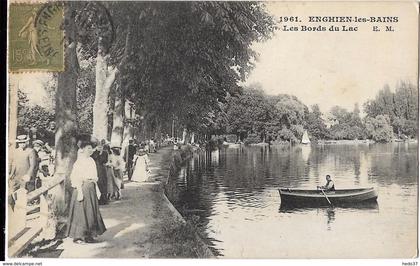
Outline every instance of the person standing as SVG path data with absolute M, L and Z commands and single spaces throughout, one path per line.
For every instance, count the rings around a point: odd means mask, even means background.
M 39 152 L 40 154 L 42 147 L 43 149 L 44 142 L 40 140 L 34 140 L 32 143 L 35 156 L 34 174 L 33 175 L 29 183 L 31 189 L 28 189 L 28 191 L 31 191 L 41 186 L 41 180 L 38 175 L 39 170 L 40 172 L 40 167 L 41 159 L 39 155 Z
M 136 148 L 134 145 L 134 140 L 132 139 L 130 139 L 128 144 L 125 148 L 123 158 L 125 162 L 125 166 L 127 173 L 129 182 L 130 180 L 131 182 L 133 171 L 133 162 L 134 156 L 136 153 Z
M 144 182 L 148 180 L 149 170 L 149 159 L 147 153 L 147 152 L 142 149 L 139 149 L 138 153 L 136 156 L 134 167 L 133 177 L 133 181 L 140 182 Z
M 101 193 L 101 196 L 99 202 L 100 205 L 107 204 L 107 176 L 106 167 L 105 165 L 108 161 L 108 154 L 106 150 L 104 150 L 105 140 L 102 140 L 98 145 L 92 155 L 92 157 L 95 161 L 98 174 L 98 186 Z
M 73 189 L 70 205 L 66 235 L 74 240 L 74 242 L 80 244 L 85 243 L 94 243 L 96 236 L 103 234 L 106 230 L 98 205 L 98 199 L 100 196 L 100 192 L 97 185 L 98 175 L 95 162 L 91 156 L 93 152 L 93 144 L 88 140 L 83 140 L 79 142 L 80 153 L 78 151 L 78 157 L 73 167 L 70 177 L 71 185 Z
M 35 151 L 29 147 L 29 138 L 25 135 L 21 135 L 17 137 L 16 142 L 18 146 L 11 155 L 10 159 L 9 178 L 9 192 L 13 193 L 20 188 L 30 189 L 33 188 L 29 185 L 27 185 L 28 182 L 35 179 L 37 171 L 37 157 Z
M 111 153 L 108 158 L 108 164 L 107 162 L 108 170 L 108 175 L 112 182 L 108 188 L 111 191 L 108 191 L 108 198 L 114 197 L 118 200 L 122 198 L 121 187 L 122 189 L 123 181 L 123 160 L 122 160 L 120 155 L 121 149 L 121 147 L 115 145 L 111 147 Z
M 156 152 L 156 144 L 153 138 L 151 138 L 149 142 L 149 151 L 148 151 L 149 153 Z

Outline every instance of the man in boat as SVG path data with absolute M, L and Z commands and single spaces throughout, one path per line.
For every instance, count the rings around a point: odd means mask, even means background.
M 335 191 L 335 186 L 333 181 L 332 180 L 330 175 L 326 175 L 326 179 L 327 183 L 323 186 L 318 186 L 317 189 L 321 189 L 325 191 Z

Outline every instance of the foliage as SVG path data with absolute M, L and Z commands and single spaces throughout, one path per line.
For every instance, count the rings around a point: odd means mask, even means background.
M 329 133 L 321 112 L 318 105 L 314 105 L 310 108 L 312 109 L 308 114 L 306 121 L 307 126 L 309 135 L 314 139 L 325 139 L 329 138 Z
M 281 140 L 287 141 L 291 143 L 298 143 L 299 141 L 295 135 L 294 135 L 293 131 L 286 127 L 288 126 L 284 125 L 283 125 L 282 129 L 278 132 L 278 138 Z
M 366 122 L 365 120 L 366 125 L 367 133 L 370 138 L 378 142 L 388 142 L 392 140 L 393 136 L 393 130 L 391 125 L 390 124 L 390 120 L 388 116 L 386 115 L 379 115 L 374 118 L 370 117 L 366 117 Z
M 51 122 L 53 122 L 55 117 L 54 112 L 43 107 L 39 105 L 30 104 L 28 100 L 27 96 L 23 91 L 18 91 L 18 97 L 19 99 L 18 103 L 18 107 L 17 134 L 27 134 L 30 129 L 33 128 L 37 129 L 37 138 L 42 139 L 49 138 L 50 126 Z
M 365 127 L 362 122 L 360 116 L 360 112 L 357 104 L 356 104 L 353 112 L 349 112 L 344 108 L 337 106 L 332 107 L 330 114 L 330 120 L 333 124 L 330 129 L 331 138 L 340 140 L 344 139 L 349 140 L 360 139 L 364 139 L 366 136 L 365 131 Z
M 272 99 L 276 102 L 275 106 L 278 112 L 278 116 L 281 118 L 282 124 L 286 124 L 288 128 L 294 125 L 304 125 L 305 118 L 305 114 L 307 111 L 307 107 L 303 103 L 298 100 L 296 96 L 283 94 L 276 96 Z
M 412 137 L 416 137 L 418 129 L 418 91 L 415 85 L 408 82 L 399 82 L 395 88 L 395 92 L 391 92 L 391 88 L 387 85 L 376 95 L 375 99 L 367 101 L 364 105 L 364 110 L 368 117 L 375 118 L 379 115 L 387 115 L 393 128 L 393 132 L 401 137 L 403 134 Z
M 256 144 L 261 142 L 261 138 L 259 134 L 254 133 L 250 133 L 252 134 L 249 134 L 246 138 L 244 142 L 246 144 Z
M 95 80 L 94 71 L 91 65 L 88 65 L 80 68 L 79 77 L 77 81 L 77 118 L 79 130 L 82 132 L 92 132 L 93 120 L 93 106 L 95 91 L 94 92 L 95 84 Z
M 262 3 L 216 2 L 178 2 L 174 3 L 150 3 L 140 21 L 142 31 L 141 44 L 135 47 L 135 57 L 133 62 L 136 67 L 129 75 L 136 76 L 132 85 L 137 90 L 133 90 L 132 97 L 144 111 L 156 110 L 155 115 L 162 120 L 171 118 L 168 114 L 174 114 L 184 126 L 192 130 L 201 130 L 213 122 L 212 120 L 220 109 L 220 103 L 225 101 L 227 94 L 235 94 L 239 90 L 238 81 L 244 80 L 251 67 L 256 55 L 251 49 L 252 42 L 266 38 L 274 27 L 273 19 L 264 11 Z
M 263 4 L 258 2 L 126 2 L 91 2 L 80 3 L 76 19 L 79 29 L 78 39 L 81 45 L 82 58 L 93 59 L 102 48 L 107 56 L 108 64 L 119 67 L 118 82 L 124 96 L 135 103 L 138 112 L 144 116 L 144 123 L 149 128 L 156 128 L 158 123 L 162 124 L 175 117 L 186 128 L 196 131 L 204 131 L 208 128 L 214 131 L 218 131 L 220 105 L 229 94 L 235 94 L 239 90 L 238 81 L 243 81 L 251 69 L 256 58 L 256 54 L 251 48 L 251 43 L 268 38 L 275 27 L 273 18 L 266 13 Z
M 242 139 L 252 133 L 259 135 L 259 142 L 263 140 L 267 134 L 272 134 L 279 122 L 276 118 L 276 114 L 274 106 L 269 102 L 267 96 L 262 91 L 250 88 L 246 88 L 241 94 L 236 97 L 229 97 L 226 106 L 225 110 L 227 118 L 227 132 L 238 135 Z

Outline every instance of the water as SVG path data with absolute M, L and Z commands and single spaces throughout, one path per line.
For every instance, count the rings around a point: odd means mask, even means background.
M 171 196 L 177 209 L 187 216 L 195 215 L 200 223 L 203 230 L 222 257 L 229 258 L 387 258 L 412 257 L 416 255 L 417 246 L 417 193 L 418 175 L 417 144 L 398 143 L 398 144 L 304 146 L 290 147 L 252 147 L 230 148 L 195 155 L 181 171 L 176 179 L 176 190 Z M 280 199 L 277 188 L 282 187 L 305 188 L 314 188 L 325 183 L 325 174 L 330 174 L 335 182 L 336 188 L 377 187 L 379 195 L 377 204 L 348 208 L 335 207 L 286 209 L 280 208 Z

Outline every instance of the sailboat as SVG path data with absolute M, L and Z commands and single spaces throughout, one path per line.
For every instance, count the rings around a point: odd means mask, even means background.
M 305 130 L 304 134 L 303 134 L 301 143 L 304 144 L 310 144 L 310 141 L 307 130 Z

